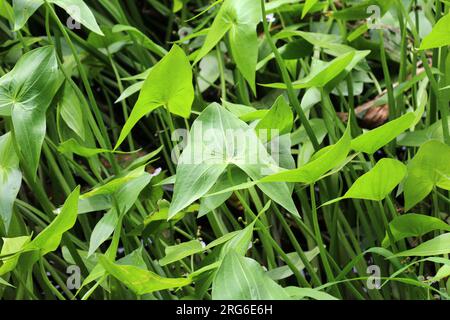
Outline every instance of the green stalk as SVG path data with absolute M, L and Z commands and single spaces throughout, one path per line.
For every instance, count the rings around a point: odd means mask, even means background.
M 281 73 L 283 81 L 286 85 L 290 103 L 291 103 L 300 119 L 301 123 L 305 128 L 307 134 L 316 152 L 319 148 L 319 144 L 313 130 L 308 121 L 302 109 L 294 91 L 292 83 L 286 66 L 271 36 L 266 18 L 265 0 L 261 0 L 261 4 L 263 21 L 264 33 L 268 43 L 275 57 L 276 61 Z
M 310 193 L 311 201 L 312 215 L 313 225 L 315 236 L 315 240 L 319 249 L 321 259 L 324 267 L 328 282 L 334 282 L 335 280 L 334 276 L 329 263 L 324 244 L 322 239 L 321 232 L 319 224 L 317 209 L 315 195 L 315 189 L 314 184 L 310 184 Z M 339 290 L 336 286 L 335 291 L 340 296 Z

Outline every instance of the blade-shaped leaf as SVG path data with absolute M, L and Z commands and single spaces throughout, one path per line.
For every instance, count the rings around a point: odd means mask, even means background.
M 125 25 L 116 25 L 112 28 L 112 32 L 127 32 L 134 36 L 134 39 L 144 47 L 150 50 L 161 57 L 163 57 L 168 53 L 165 49 L 158 45 L 154 42 L 138 29 L 131 26 Z
M 21 29 L 26 23 L 31 16 L 40 6 L 44 4 L 44 0 L 13 0 L 14 20 L 14 31 Z
M 104 241 L 106 241 L 114 231 L 117 225 L 120 221 L 120 216 L 129 211 L 144 188 L 148 185 L 151 180 L 152 176 L 143 170 L 144 166 L 135 170 L 125 180 L 125 177 L 116 179 L 103 186 L 98 189 L 94 196 L 110 194 L 113 199 L 112 204 L 113 204 L 112 209 L 108 211 L 96 225 L 91 235 L 88 256 L 94 253 Z M 102 193 L 98 193 L 100 189 Z M 86 196 L 85 193 L 83 200 Z
M 60 214 L 52 221 L 52 223 L 36 236 L 26 247 L 27 250 L 40 250 L 41 255 L 44 255 L 57 249 L 61 241 L 62 235 L 73 227 L 76 223 L 78 212 L 78 204 L 80 189 L 79 185 L 69 196 L 65 202 Z
M 20 188 L 22 179 L 22 174 L 19 168 L 19 160 L 14 149 L 11 133 L 8 133 L 0 137 L 0 217 L 2 220 L 6 230 L 8 230 L 11 221 L 13 205 Z
M 60 114 L 66 124 L 83 140 L 85 140 L 85 136 L 86 130 L 84 125 L 83 108 L 83 104 L 84 102 L 80 100 L 75 91 L 68 83 L 64 87 L 64 91 L 61 99 L 59 102 Z

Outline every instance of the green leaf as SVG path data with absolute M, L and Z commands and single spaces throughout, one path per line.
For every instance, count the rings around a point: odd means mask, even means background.
M 436 186 L 450 191 L 450 147 L 442 142 L 435 140 L 430 140 L 421 146 L 413 159 L 408 163 L 408 173 L 404 184 L 405 210 L 409 210 L 426 197 L 432 190 Z
M 167 51 L 163 48 L 154 42 L 138 29 L 134 27 L 126 25 L 116 25 L 112 28 L 112 32 L 127 32 L 133 36 L 133 40 L 156 54 L 160 57 L 164 57 L 167 53 Z
M 213 186 L 229 165 L 236 165 L 256 182 L 263 177 L 263 173 L 272 173 L 280 170 L 258 138 L 254 130 L 220 105 L 213 103 L 207 107 L 193 123 L 187 145 L 179 160 L 177 168 L 177 177 L 174 188 L 174 194 L 169 212 L 170 218 L 187 206 L 205 195 Z M 257 184 L 259 188 L 273 200 L 281 205 L 294 214 L 298 214 L 290 196 L 291 192 L 287 184 L 283 183 L 273 183 L 271 184 Z
M 194 90 L 192 80 L 192 72 L 190 63 L 183 50 L 175 44 L 168 54 L 158 63 L 153 67 L 145 81 L 138 99 L 127 122 L 125 123 L 115 148 L 116 150 L 124 140 L 131 130 L 141 118 L 155 109 L 161 106 L 166 106 L 171 113 L 187 118 L 190 116 L 191 108 L 194 98 Z M 176 74 L 176 77 L 170 76 Z
M 394 255 L 395 257 L 408 256 L 428 256 L 441 255 L 450 253 L 450 233 L 445 233 L 421 244 L 414 248 L 409 250 L 403 251 Z
M 44 4 L 44 0 L 13 0 L 14 20 L 14 31 L 17 31 L 23 27 L 31 16 L 40 6 Z
M 439 219 L 434 217 L 418 214 L 410 213 L 412 214 L 405 214 L 394 218 L 389 224 L 390 228 L 394 241 L 398 241 L 405 238 L 412 237 L 420 237 L 430 232 L 435 230 L 439 230 L 450 231 L 450 225 Z M 382 247 L 388 247 L 390 243 L 390 238 L 386 235 L 382 243 Z
M 355 51 L 351 51 L 325 64 L 321 68 L 317 68 L 306 77 L 300 80 L 296 81 L 292 83 L 294 89 L 300 89 L 314 87 L 323 87 L 332 80 L 336 77 L 347 68 L 355 57 Z M 264 86 L 273 88 L 286 89 L 286 85 L 282 83 L 277 84 L 265 84 Z
M 61 116 L 70 129 L 72 129 L 84 142 L 85 138 L 86 130 L 84 124 L 83 107 L 87 107 L 79 98 L 72 86 L 66 83 L 63 94 L 59 103 L 60 112 Z
M 87 6 L 83 0 L 48 0 L 46 1 L 51 2 L 62 8 L 76 21 L 80 23 L 86 27 L 90 30 L 100 35 L 104 35 L 103 34 L 92 12 L 88 6 Z
M 253 221 L 243 229 L 235 232 L 236 234 L 223 246 L 221 250 L 220 257 L 222 259 L 231 251 L 241 256 L 245 256 L 252 244 L 253 233 L 254 231 L 254 227 L 256 223 L 256 219 Z
M 0 285 L 11 287 L 15 287 L 13 286 L 7 282 L 7 281 L 2 278 L 0 278 Z
M 12 116 L 14 136 L 20 153 L 21 162 L 27 168 L 34 179 L 38 167 L 42 144 L 46 133 L 46 111 L 49 106 L 61 83 L 57 62 L 54 50 L 52 46 L 46 46 L 29 52 L 23 55 L 17 63 L 14 69 L 0 79 L 0 115 L 8 116 Z
M 363 199 L 376 201 L 380 201 L 387 197 L 398 184 L 402 181 L 406 174 L 406 166 L 398 160 L 385 158 L 378 161 L 374 167 L 368 172 L 357 179 L 343 197 L 338 198 L 327 202 L 322 205 L 328 205 L 347 198 Z
M 231 188 L 234 185 L 239 185 L 246 182 L 248 179 L 247 175 L 241 170 L 235 166 L 232 170 L 233 181 L 229 180 L 227 173 L 223 173 L 218 180 L 205 196 L 201 198 L 200 209 L 199 208 L 198 218 L 202 217 L 211 211 L 217 208 L 225 202 L 232 195 L 232 191 L 227 192 L 219 194 L 220 195 L 209 196 L 210 194 Z
M 269 111 L 258 123 L 255 129 L 259 136 L 261 134 L 260 130 L 266 130 L 267 136 L 267 141 L 270 141 L 274 130 L 278 131 L 277 135 L 281 135 L 287 133 L 291 131 L 294 118 L 292 111 L 290 107 L 283 96 L 279 96 L 272 107 Z
M 120 217 L 130 210 L 133 205 L 144 188 L 150 183 L 152 176 L 144 171 L 145 165 L 133 171 L 127 176 L 113 180 L 103 186 L 90 192 L 95 196 L 107 194 L 110 194 L 113 200 L 111 210 L 108 211 L 96 225 L 91 235 L 89 246 L 88 256 L 92 255 L 99 247 L 103 242 L 107 240 L 114 231 L 121 220 Z M 84 198 L 85 199 L 86 195 L 85 193 Z
M 92 231 L 90 238 L 88 256 L 91 256 L 100 246 L 103 243 L 109 238 L 116 228 L 118 221 L 119 223 L 119 218 L 117 210 L 110 210 L 99 220 Z
M 294 274 L 288 265 L 286 265 L 279 267 L 275 268 L 268 271 L 267 274 L 271 279 L 276 280 L 282 280 L 288 278 Z M 305 267 L 303 262 L 299 255 L 295 252 L 291 253 L 286 254 L 292 262 L 299 271 L 302 271 Z M 304 253 L 310 263 L 316 256 L 318 256 L 320 252 L 318 247 L 317 247 Z
M 126 183 L 142 176 L 146 174 L 145 171 L 145 166 L 141 166 L 133 170 L 118 177 L 116 177 L 99 186 L 94 188 L 88 192 L 83 194 L 80 198 L 83 199 L 89 198 L 94 196 L 103 195 L 107 195 L 112 194 L 120 190 Z
M 0 137 L 0 217 L 2 220 L 6 230 L 8 231 L 12 216 L 13 205 L 20 188 L 22 179 L 22 174 L 19 168 L 19 161 L 14 148 L 11 133 L 8 133 Z
M 158 291 L 186 286 L 190 284 L 192 280 L 185 278 L 164 278 L 150 271 L 131 265 L 119 265 L 112 262 L 103 256 L 99 256 L 99 261 L 106 271 L 114 277 L 123 283 L 134 292 L 138 295 L 142 295 Z
M 24 249 L 31 240 L 31 236 L 21 236 L 23 237 L 7 238 L 3 238 L 3 245 L 0 253 L 0 257 L 1 256 L 6 258 L 2 258 L 3 262 L 0 266 L 0 276 L 5 274 L 15 269 L 20 257 L 20 252 L 24 250 Z
M 387 144 L 394 139 L 403 132 L 413 125 L 416 119 L 416 113 L 410 112 L 375 129 L 369 131 L 356 138 L 351 141 L 351 148 L 356 151 L 371 154 L 375 153 L 379 149 Z
M 256 91 L 255 78 L 256 68 L 258 56 L 258 45 L 256 29 L 257 24 L 261 21 L 261 9 L 259 1 L 251 0 L 225 0 L 216 17 L 209 31 L 202 47 L 196 56 L 194 64 L 198 62 L 211 51 L 229 31 L 229 40 L 232 54 L 238 68 L 254 92 Z
M 207 245 L 198 240 L 193 240 L 176 245 L 172 246 L 166 247 L 165 251 L 165 255 L 159 262 L 160 266 L 165 266 L 172 263 L 192 255 L 197 254 L 204 252 L 229 241 L 236 237 L 239 238 L 241 234 L 247 232 L 250 228 L 245 231 L 236 231 L 228 233 L 221 237 L 213 241 Z M 251 228 L 253 231 L 253 226 Z M 248 243 L 247 246 L 248 249 Z
M 310 288 L 288 287 L 286 287 L 285 290 L 293 300 L 294 299 L 298 300 L 306 298 L 311 298 L 317 300 L 340 300 L 335 297 L 325 292 Z
M 103 153 L 111 153 L 112 151 L 107 149 L 95 148 L 88 148 L 81 145 L 74 139 L 70 139 L 58 145 L 58 151 L 61 153 L 72 153 L 85 157 L 90 157 Z
M 319 1 L 317 0 L 306 0 L 302 12 L 301 18 L 303 19 L 306 15 L 314 6 Z
M 14 13 L 11 5 L 5 0 L 1 0 L 0 3 L 0 16 L 4 17 L 6 19 L 11 23 L 14 23 Z
M 439 269 L 436 274 L 431 280 L 430 278 L 430 282 L 437 282 L 450 276 L 450 260 L 447 260 L 448 262 L 440 268 Z
M 26 250 L 40 250 L 40 253 L 43 255 L 56 250 L 60 244 L 63 234 L 74 226 L 77 220 L 79 195 L 80 191 L 79 185 L 69 196 L 66 200 L 60 214 L 41 232 L 26 246 Z
M 395 2 L 391 0 L 366 0 L 364 1 L 360 1 L 344 9 L 338 11 L 334 11 L 332 16 L 337 19 L 348 20 L 356 20 L 365 19 L 375 14 L 367 9 L 371 6 L 375 6 L 380 9 L 380 19 L 384 15 Z
M 447 14 L 441 18 L 434 26 L 430 34 L 429 34 L 423 39 L 421 44 L 419 50 L 424 50 L 436 48 L 450 45 L 450 40 L 448 36 L 450 32 L 450 14 Z
M 166 247 L 165 252 L 165 256 L 158 263 L 162 266 L 178 261 L 184 258 L 195 254 L 201 252 L 206 249 L 199 240 L 190 240 L 192 241 L 185 242 L 178 245 Z
M 87 5 L 81 0 L 47 0 L 49 3 L 53 3 L 62 8 L 76 21 L 82 24 L 92 31 L 102 36 L 103 34 L 98 25 L 93 14 Z M 43 0 L 13 0 L 13 6 L 15 18 L 15 22 L 14 31 L 21 29 L 38 8 L 46 2 Z
M 442 125 L 442 121 L 439 121 L 422 130 L 418 130 L 402 133 L 397 139 L 397 144 L 403 146 L 415 147 L 419 147 L 426 142 L 430 140 L 438 140 L 444 143 L 444 135 Z M 450 117 L 448 117 L 448 123 L 450 127 Z
M 345 160 L 350 150 L 350 143 L 351 139 L 350 132 L 350 127 L 347 128 L 340 140 L 336 144 L 323 149 L 316 154 L 316 158 L 300 168 L 280 172 L 266 177 L 261 180 L 261 182 L 279 181 L 296 182 L 308 184 L 312 184 L 321 178 L 325 173 L 338 166 Z
M 212 285 L 212 300 L 289 300 L 289 296 L 282 287 L 275 282 L 267 275 L 262 267 L 255 260 L 238 255 L 235 251 L 230 250 L 224 258 L 219 269 L 218 269 Z

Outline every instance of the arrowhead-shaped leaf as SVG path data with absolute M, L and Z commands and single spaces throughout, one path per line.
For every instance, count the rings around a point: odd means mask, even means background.
M 89 8 L 84 2 L 83 0 L 45 0 L 51 3 L 53 3 L 62 8 L 76 21 L 82 24 L 92 31 L 102 36 L 103 34 L 99 27 L 93 14 Z M 22 28 L 38 8 L 46 2 L 43 0 L 13 0 L 13 7 L 15 19 L 15 23 L 14 30 L 16 31 Z
M 20 159 L 23 165 L 27 167 L 34 178 L 39 162 L 42 144 L 46 133 L 46 112 L 57 90 L 61 84 L 61 80 L 56 58 L 53 47 L 47 46 L 29 52 L 21 57 L 14 68 L 10 72 L 0 79 L 0 115 L 12 115 L 14 135 L 20 154 Z
M 415 156 L 408 165 L 407 172 L 407 177 L 404 184 L 405 209 L 409 210 L 414 206 L 425 198 L 432 190 L 436 186 L 450 191 L 450 147 L 439 141 L 435 140 L 431 140 L 422 145 Z
M 261 11 L 260 2 L 255 0 L 226 0 L 220 9 L 210 29 L 202 47 L 196 56 L 195 63 L 196 63 L 213 49 L 228 31 L 232 54 L 237 66 L 247 81 L 254 92 L 256 91 L 255 80 L 255 73 L 258 56 L 258 46 L 256 28 L 257 24 L 261 21 Z
M 140 119 L 152 111 L 161 106 L 166 106 L 171 113 L 187 118 L 190 116 L 191 108 L 194 98 L 194 90 L 192 80 L 192 71 L 191 66 L 187 57 L 182 49 L 175 44 L 168 54 L 158 63 L 153 67 L 144 83 L 137 101 L 128 120 L 124 125 L 117 143 L 115 149 L 117 149 L 132 129 Z
M 255 260 L 238 255 L 235 251 L 230 250 L 225 256 L 218 270 L 212 285 L 212 296 L 213 300 L 289 300 L 289 297 L 285 290 L 268 276 L 260 264 Z
M 280 170 L 258 138 L 254 130 L 234 115 L 218 104 L 214 103 L 205 109 L 193 124 L 187 146 L 180 157 L 177 169 L 177 178 L 175 184 L 173 197 L 169 212 L 170 218 L 187 206 L 205 195 L 213 186 L 229 165 L 236 165 L 255 181 L 260 180 L 264 174 L 274 173 Z M 298 213 L 290 196 L 291 192 L 286 183 L 270 183 L 268 184 L 258 184 L 258 187 L 272 199 L 294 214 Z
M 335 199 L 324 204 L 327 205 L 336 202 L 340 200 L 349 198 L 364 199 L 376 201 L 381 201 L 401 182 L 406 174 L 406 166 L 398 160 L 384 158 L 380 160 L 371 170 L 357 179 L 343 197 Z

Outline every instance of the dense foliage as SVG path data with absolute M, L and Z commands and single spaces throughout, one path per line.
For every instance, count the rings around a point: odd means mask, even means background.
M 10 299 L 448 299 L 450 294 L 450 195 L 450 137 L 449 130 L 450 74 L 450 2 L 442 0 L 217 0 L 0 0 L 0 249 L 0 298 Z

